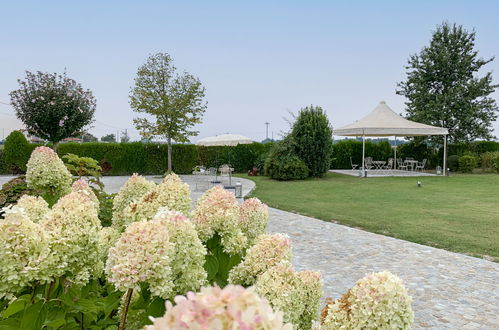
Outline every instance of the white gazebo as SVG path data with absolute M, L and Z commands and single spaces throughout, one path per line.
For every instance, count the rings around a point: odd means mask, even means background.
M 448 129 L 424 124 L 408 120 L 395 113 L 384 101 L 381 101 L 375 109 L 366 116 L 351 124 L 333 130 L 333 135 L 342 136 L 362 136 L 363 143 L 362 160 L 362 171 L 364 174 L 365 144 L 365 137 L 378 137 L 395 136 L 395 140 L 397 136 L 429 136 L 440 135 L 444 136 L 443 171 L 444 176 L 446 172 L 446 137 L 448 134 Z M 395 161 L 396 159 L 396 147 L 395 149 Z

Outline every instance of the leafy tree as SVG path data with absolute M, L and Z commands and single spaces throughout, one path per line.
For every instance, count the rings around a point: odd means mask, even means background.
M 153 136 L 160 136 L 166 138 L 168 145 L 168 171 L 172 171 L 172 141 L 181 142 L 188 142 L 190 136 L 196 136 L 199 132 L 191 130 L 192 126 L 201 123 L 201 118 L 206 108 L 206 102 L 203 101 L 205 90 L 199 79 L 186 72 L 178 73 L 171 57 L 165 53 L 157 53 L 149 57 L 144 65 L 139 67 L 135 80 L 135 84 L 130 93 L 130 106 L 134 111 L 155 117 L 155 123 L 145 118 L 134 118 L 134 124 L 144 138 L 149 138 Z
M 292 127 L 291 133 L 294 143 L 294 150 L 297 156 L 305 163 L 309 170 L 309 176 L 314 177 L 321 177 L 329 170 L 331 163 L 331 159 L 333 147 L 332 134 L 332 128 L 326 114 L 320 106 L 310 106 L 301 109 Z
M 120 142 L 123 143 L 128 143 L 130 140 L 130 138 L 127 132 L 127 130 L 121 132 L 121 137 Z
M 428 124 L 448 128 L 451 142 L 470 141 L 480 138 L 490 139 L 492 130 L 491 123 L 496 120 L 499 109 L 494 99 L 489 97 L 499 85 L 492 84 L 492 74 L 488 71 L 483 77 L 478 77 L 479 70 L 485 65 L 491 62 L 494 58 L 484 59 L 478 57 L 478 53 L 475 49 L 475 31 L 469 32 L 461 26 L 445 23 L 437 27 L 428 46 L 423 48 L 420 53 L 411 56 L 406 67 L 407 71 L 407 81 L 399 83 L 397 93 L 406 97 L 407 114 L 409 119 Z
M 101 137 L 101 141 L 104 142 L 116 142 L 116 138 L 115 134 L 107 134 L 109 135 L 104 135 L 106 136 Z
M 11 173 L 15 174 L 26 173 L 26 165 L 33 149 L 30 145 L 23 133 L 19 131 L 14 131 L 8 135 L 5 141 L 4 151 L 6 167 Z
M 26 71 L 26 80 L 18 80 L 20 87 L 10 93 L 11 101 L 17 116 L 25 125 L 29 133 L 52 142 L 55 150 L 61 139 L 76 136 L 86 126 L 92 122 L 96 106 L 96 102 L 90 90 L 84 90 L 79 83 L 63 74 L 37 72 L 33 73 Z
M 83 142 L 97 142 L 98 140 L 98 138 L 91 134 L 87 132 L 82 134 L 82 138 Z

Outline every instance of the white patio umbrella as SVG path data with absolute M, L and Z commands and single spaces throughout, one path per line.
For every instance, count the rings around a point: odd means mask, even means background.
M 333 130 L 333 135 L 346 136 L 362 136 L 363 140 L 362 169 L 364 174 L 365 142 L 365 136 L 395 136 L 395 140 L 397 136 L 423 136 L 440 135 L 444 136 L 443 176 L 446 172 L 446 137 L 448 134 L 448 129 L 424 124 L 408 120 L 395 113 L 384 101 L 381 101 L 377 107 L 370 113 L 354 123 Z M 395 160 L 396 162 L 396 153 Z
M 236 146 L 240 144 L 250 144 L 254 141 L 245 136 L 236 134 L 223 134 L 221 135 L 213 136 L 204 138 L 197 141 L 196 145 L 203 146 Z M 229 184 L 231 184 L 231 174 L 229 170 Z M 218 166 L 218 153 L 217 155 L 216 166 Z M 229 155 L 229 163 L 230 161 L 230 153 Z

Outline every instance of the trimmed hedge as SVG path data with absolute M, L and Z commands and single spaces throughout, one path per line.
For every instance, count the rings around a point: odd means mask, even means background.
M 351 169 L 350 158 L 351 157 L 354 164 L 362 164 L 362 141 L 350 140 L 341 140 L 334 144 L 333 145 L 331 168 L 336 169 Z M 384 141 L 376 143 L 369 141 L 365 141 L 365 155 L 371 157 L 375 160 L 386 160 L 391 157 L 393 157 L 393 150 L 388 141 Z
M 5 161 L 4 149 L 0 149 L 0 174 L 6 174 L 10 173 L 8 171 L 7 165 Z
M 492 152 L 499 151 L 499 142 L 491 141 L 476 141 L 472 142 L 464 143 L 449 144 L 448 149 L 448 155 L 456 155 L 460 156 L 472 154 L 477 156 L 482 154 L 486 152 Z
M 5 166 L 8 173 L 15 174 L 21 174 L 26 172 L 26 165 L 30 157 L 31 153 L 37 145 L 35 144 L 30 144 L 25 137 L 20 131 L 14 131 L 9 134 L 5 140 L 4 149 L 3 148 Z
M 133 173 L 146 174 L 164 174 L 167 169 L 167 144 L 145 144 L 138 142 L 131 143 L 68 143 L 60 144 L 57 151 L 60 156 L 71 153 L 84 157 L 90 157 L 98 160 L 101 164 L 105 163 L 111 167 L 105 175 L 128 175 Z M 261 154 L 269 150 L 270 144 L 253 143 L 246 145 L 240 145 L 233 147 L 200 147 L 190 144 L 176 144 L 172 146 L 173 152 L 173 172 L 180 174 L 191 174 L 194 167 L 198 165 L 203 165 L 207 167 L 213 167 L 226 163 L 231 163 L 237 172 L 246 172 L 256 164 Z

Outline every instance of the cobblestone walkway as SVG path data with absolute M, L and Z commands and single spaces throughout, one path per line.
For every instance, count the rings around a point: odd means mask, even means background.
M 413 309 L 415 313 L 414 329 L 499 329 L 499 264 L 488 261 L 388 237 L 275 209 L 270 209 L 269 231 L 286 233 L 291 237 L 293 246 L 293 262 L 297 270 L 310 269 L 322 271 L 324 280 L 326 297 L 337 298 L 367 273 L 388 270 L 402 278 L 405 282 L 413 298 Z

